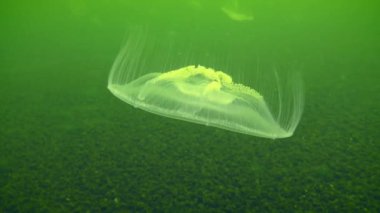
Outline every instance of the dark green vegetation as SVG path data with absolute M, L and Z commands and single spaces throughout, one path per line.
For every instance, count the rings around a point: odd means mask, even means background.
M 127 10 L 132 20 L 141 21 L 139 6 L 130 7 L 103 3 L 85 5 L 86 1 L 81 1 L 84 5 L 75 11 L 63 2 L 39 4 L 30 2 L 1 3 L 0 10 L 0 211 L 7 212 L 139 211 L 229 211 L 328 211 L 378 212 L 380 208 L 380 109 L 379 94 L 380 90 L 379 29 L 374 4 L 367 1 L 351 5 L 338 2 L 333 5 L 299 5 L 299 16 L 306 19 L 279 37 L 288 38 L 284 34 L 288 34 L 298 46 L 293 51 L 303 64 L 306 93 L 305 114 L 294 136 L 284 140 L 268 140 L 161 117 L 135 109 L 118 100 L 106 90 L 107 75 L 124 34 L 123 10 Z M 275 32 L 270 37 L 277 38 Z

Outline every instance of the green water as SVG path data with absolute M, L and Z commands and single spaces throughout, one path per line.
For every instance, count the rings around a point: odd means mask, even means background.
M 253 20 L 235 21 L 220 9 L 225 5 L 235 5 L 228 1 L 106 1 L 72 0 L 68 1 L 1 1 L 0 9 L 0 212 L 193 212 L 297 212 L 380 212 L 380 100 L 380 62 L 379 58 L 380 48 L 379 4 L 375 1 L 286 1 L 272 0 L 240 1 L 241 12 L 253 15 Z M 264 139 L 162 117 L 136 109 L 118 100 L 106 88 L 109 71 L 129 28 L 139 25 L 154 29 L 179 30 L 191 33 L 203 31 L 211 34 L 198 34 L 196 39 L 208 38 L 214 42 L 235 43 L 235 53 L 242 47 L 251 47 L 253 67 L 258 58 L 269 63 L 283 64 L 289 61 L 301 69 L 304 81 L 306 103 L 303 117 L 293 137 L 279 140 Z M 221 40 L 217 33 L 235 33 L 227 40 Z M 224 50 L 219 50 L 219 59 L 227 56 Z M 244 52 L 236 58 L 247 57 Z

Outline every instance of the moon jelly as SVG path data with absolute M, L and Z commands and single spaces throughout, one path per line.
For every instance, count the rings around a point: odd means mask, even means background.
M 230 0 L 225 3 L 225 4 L 221 9 L 229 18 L 235 21 L 250 21 L 254 20 L 254 18 L 251 11 L 250 12 L 249 7 L 244 7 L 240 5 L 240 0 Z M 242 10 L 246 8 L 247 8 L 246 11 Z
M 255 76 L 249 71 L 245 73 L 241 70 L 249 70 L 254 68 L 241 66 L 241 61 L 237 60 L 240 66 L 235 66 L 231 63 L 221 63 L 236 58 L 232 56 L 217 56 L 223 58 L 218 60 L 207 49 L 208 42 L 196 45 L 191 41 L 190 36 L 181 35 L 182 41 L 175 44 L 173 37 L 178 37 L 177 32 L 170 32 L 163 36 L 149 36 L 149 32 L 140 29 L 131 34 L 125 45 L 120 52 L 115 61 L 109 76 L 108 85 L 109 90 L 117 97 L 127 103 L 143 110 L 163 116 L 177 119 L 216 127 L 245 134 L 268 138 L 283 138 L 292 136 L 302 115 L 303 107 L 302 83 L 298 74 L 286 74 L 287 81 L 283 81 L 282 76 L 274 69 L 270 72 L 259 71 L 260 75 L 256 75 L 255 81 L 251 81 Z M 256 90 L 253 82 L 257 82 L 259 90 Z M 225 52 L 221 47 L 217 47 L 219 51 Z M 223 66 L 227 70 L 222 70 Z

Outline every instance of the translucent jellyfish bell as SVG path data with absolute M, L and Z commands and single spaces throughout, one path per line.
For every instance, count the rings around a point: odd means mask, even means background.
M 138 108 L 163 116 L 221 128 L 232 131 L 267 138 L 281 138 L 290 137 L 296 128 L 301 117 L 303 106 L 303 100 L 301 82 L 298 75 L 288 75 L 289 92 L 284 92 L 284 86 L 277 71 L 273 71 L 273 78 L 269 81 L 274 89 L 267 89 L 270 99 L 276 103 L 275 107 L 269 107 L 265 96 L 249 85 L 234 80 L 233 76 L 227 72 L 231 69 L 238 68 L 227 63 L 226 56 L 210 56 L 211 52 L 206 51 L 208 40 L 194 47 L 194 42 L 189 41 L 190 37 L 180 36 L 183 40 L 178 43 L 173 42 L 173 37 L 178 37 L 175 32 L 170 32 L 163 36 L 150 36 L 146 30 L 139 29 L 131 35 L 115 61 L 109 76 L 108 87 L 113 94 L 123 101 Z M 226 71 L 217 69 L 212 66 L 221 61 L 225 62 Z M 239 80 L 251 75 L 239 75 L 235 73 Z M 223 58 L 223 60 L 216 60 L 217 57 Z M 269 88 L 267 84 L 261 88 Z M 199 45 L 205 47 L 199 49 Z
M 253 16 L 251 11 L 249 9 L 251 8 L 241 6 L 241 0 L 227 0 L 223 6 L 221 8 L 222 12 L 223 12 L 231 19 L 235 21 L 250 21 L 254 20 L 254 16 Z

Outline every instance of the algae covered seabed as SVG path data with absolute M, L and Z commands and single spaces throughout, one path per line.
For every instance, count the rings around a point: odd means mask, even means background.
M 144 23 L 144 13 L 158 17 L 165 10 L 162 23 L 174 19 L 167 16 L 176 15 L 177 6 L 170 3 L 153 5 L 146 0 L 139 4 L 119 1 L 114 3 L 96 2 L 84 1 L 28 2 L 0 2 L 0 212 L 107 212 L 192 211 L 196 212 L 291 211 L 380 212 L 380 102 L 379 19 L 376 11 L 377 3 L 370 1 L 351 3 L 341 1 L 313 3 L 294 2 L 287 6 L 272 1 L 262 5 L 263 12 L 253 10 L 254 19 L 249 21 L 258 23 L 258 32 L 266 32 L 261 37 L 268 45 L 281 38 L 290 47 L 294 57 L 302 66 L 306 101 L 304 115 L 294 137 L 278 140 L 264 139 L 162 117 L 136 109 L 118 100 L 106 88 L 108 72 L 124 38 L 127 19 L 134 23 Z M 203 11 L 216 5 L 202 5 L 200 0 L 182 4 L 200 14 L 219 14 L 217 10 Z M 267 24 L 259 22 L 261 17 L 267 18 Z M 278 18 L 286 23 L 275 22 Z M 224 17 L 231 23 L 237 22 Z

